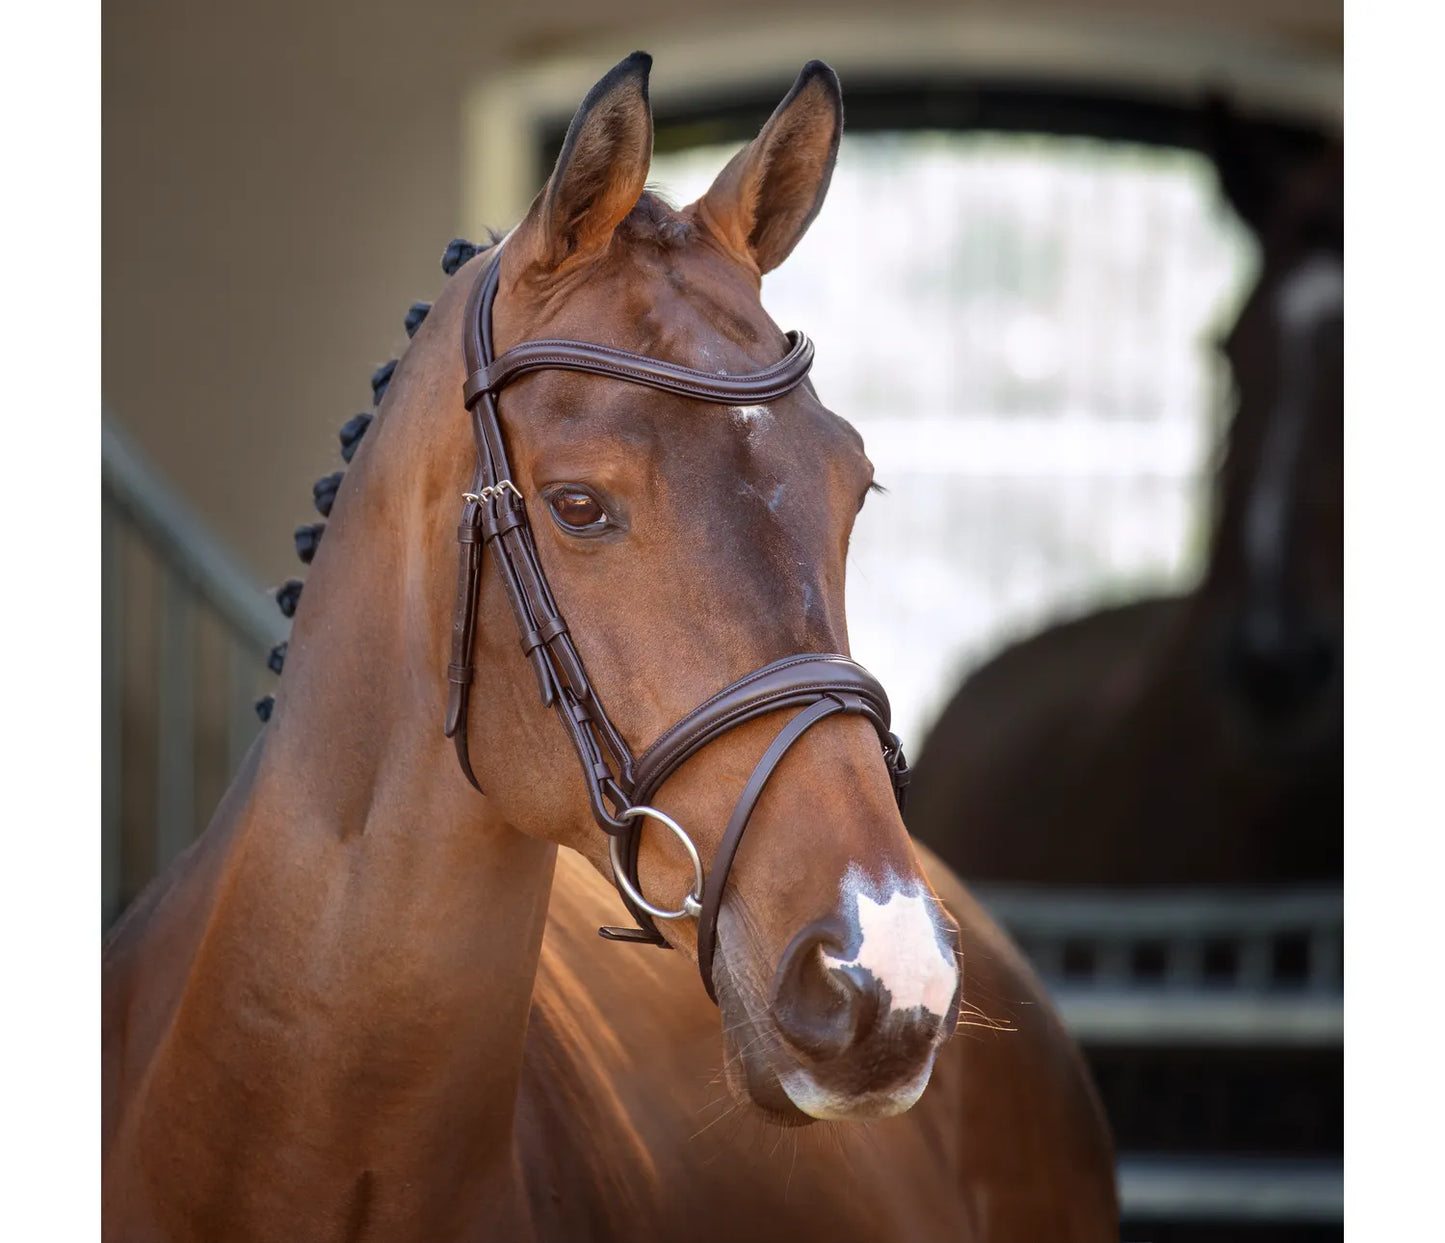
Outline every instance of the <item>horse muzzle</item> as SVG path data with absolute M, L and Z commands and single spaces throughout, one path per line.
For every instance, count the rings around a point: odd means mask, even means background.
M 905 1112 L 920 1098 L 929 1080 L 936 1053 L 956 1027 L 961 995 L 957 928 L 923 891 L 877 903 L 863 895 L 854 918 L 829 918 L 800 930 L 781 956 L 765 1007 L 742 1002 L 747 1018 L 733 1028 L 739 1074 L 732 1078 L 753 1102 L 786 1122 L 877 1119 Z M 723 991 L 732 1002 L 737 992 L 730 982 Z

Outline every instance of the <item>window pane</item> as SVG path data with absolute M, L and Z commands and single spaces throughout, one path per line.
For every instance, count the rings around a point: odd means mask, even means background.
M 1154 591 L 1188 589 L 1198 579 L 1207 531 L 1207 486 L 1216 438 L 1229 409 L 1228 374 L 1212 343 L 1230 322 L 1257 270 L 1255 242 L 1219 198 L 1213 167 L 1196 153 L 1072 138 L 921 131 L 845 137 L 825 208 L 788 262 L 764 280 L 763 303 L 781 327 L 802 327 L 818 344 L 813 377 L 823 401 L 858 427 L 889 495 L 870 497 L 856 529 L 849 557 L 848 608 L 852 653 L 882 679 L 894 701 L 896 727 L 913 750 L 963 675 L 1011 640 L 1060 617 Z M 709 147 L 656 157 L 651 178 L 674 202 L 687 203 L 703 191 L 736 148 Z

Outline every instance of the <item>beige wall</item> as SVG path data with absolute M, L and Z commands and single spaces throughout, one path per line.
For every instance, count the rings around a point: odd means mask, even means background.
M 756 29 L 761 47 L 779 22 L 806 35 L 811 14 L 825 58 L 848 24 L 885 12 L 883 6 L 791 0 L 684 6 L 673 0 L 617 0 L 604 6 L 568 0 L 507 5 L 450 0 L 385 4 L 372 0 L 269 0 L 227 5 L 168 0 L 111 0 L 104 8 L 103 392 L 109 409 L 260 578 L 275 583 L 297 572 L 290 531 L 312 518 L 311 481 L 341 465 L 334 434 L 346 417 L 370 406 L 369 373 L 405 344 L 400 320 L 411 300 L 430 300 L 443 279 L 437 262 L 446 241 L 466 227 L 464 202 L 479 201 L 468 172 L 487 165 L 473 145 L 478 92 L 522 67 L 596 58 L 594 77 L 634 47 L 680 46 L 689 31 Z M 1103 33 L 1166 35 L 1189 47 L 1201 29 L 1235 45 L 1334 59 L 1342 42 L 1339 4 L 1280 0 L 1093 0 L 1089 3 L 1007 6 L 1007 22 L 1036 21 L 1040 32 L 1099 19 Z M 990 12 L 981 6 L 913 1 L 885 6 L 890 23 Z M 661 58 L 654 72 L 660 88 L 669 70 Z

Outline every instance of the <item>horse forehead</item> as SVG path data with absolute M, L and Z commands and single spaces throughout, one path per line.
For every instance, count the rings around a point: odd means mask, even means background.
M 697 456 L 741 506 L 741 512 L 756 511 L 754 516 L 800 535 L 809 530 L 825 537 L 851 500 L 851 489 L 866 470 L 865 460 L 848 425 L 809 394 L 797 393 L 774 402 L 717 406 L 694 416 L 707 422 L 709 433 L 700 439 Z
M 543 325 L 543 335 L 589 340 L 718 375 L 741 375 L 776 363 L 788 349 L 784 334 L 763 309 L 756 288 L 714 249 L 696 240 L 661 250 L 635 241 L 557 304 L 561 314 Z M 747 484 L 768 485 L 769 510 L 779 513 L 778 482 L 817 484 L 867 471 L 858 432 L 823 404 L 806 379 L 795 390 L 771 402 L 730 404 L 688 401 L 638 388 L 619 396 L 614 407 L 598 421 L 610 431 L 670 443 L 674 451 L 693 458 L 720 482 L 747 491 Z M 588 403 L 594 415 L 603 411 Z
M 605 264 L 598 265 L 569 289 L 567 298 L 556 301 L 556 309 L 570 327 L 605 332 L 610 344 L 703 370 L 732 374 L 776 362 L 783 347 L 782 333 L 763 309 L 756 282 L 714 248 L 695 238 L 681 245 L 661 247 L 635 240 L 621 244 Z

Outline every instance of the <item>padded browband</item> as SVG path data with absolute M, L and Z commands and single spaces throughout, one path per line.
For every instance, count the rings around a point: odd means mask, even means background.
M 731 376 L 705 372 L 605 346 L 561 340 L 535 340 L 511 348 L 487 366 L 473 371 L 464 384 L 464 398 L 469 403 L 481 392 L 497 393 L 520 375 L 543 369 L 568 370 L 608 377 L 718 404 L 766 402 L 788 394 L 807 374 L 813 362 L 814 346 L 804 334 L 796 330 L 787 332 L 788 352 L 778 363 L 748 375 Z

